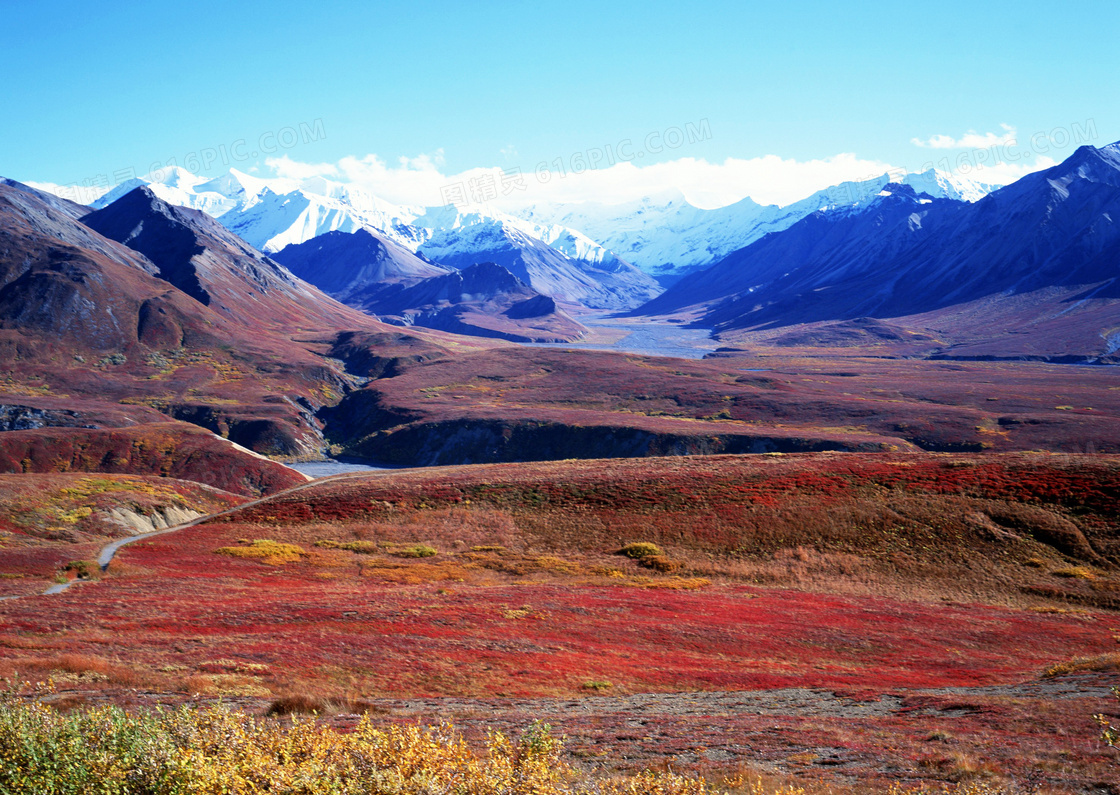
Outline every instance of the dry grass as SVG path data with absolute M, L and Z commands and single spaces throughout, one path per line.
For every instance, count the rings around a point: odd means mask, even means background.
M 117 661 L 94 655 L 74 653 L 64 653 L 51 656 L 25 657 L 14 657 L 0 661 L 0 677 L 16 678 L 25 677 L 47 677 L 61 685 L 80 686 L 85 688 L 124 687 L 138 687 L 147 686 L 157 680 L 152 672 Z
M 1046 679 L 1069 674 L 1089 672 L 1113 672 L 1120 671 L 1120 653 L 1109 653 L 1090 657 L 1081 657 L 1058 663 L 1046 669 L 1042 674 Z
M 341 711 L 348 711 L 350 705 L 307 694 L 293 694 L 279 697 L 273 700 L 266 709 L 265 714 L 271 716 L 304 715 L 314 715 L 325 716 L 334 714 Z

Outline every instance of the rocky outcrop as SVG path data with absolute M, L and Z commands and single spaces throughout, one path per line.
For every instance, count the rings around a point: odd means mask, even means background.
M 579 426 L 553 422 L 465 419 L 402 425 L 373 433 L 342 446 L 344 455 L 380 462 L 421 466 L 578 459 L 755 453 L 882 450 L 884 445 L 859 443 L 823 438 L 741 433 L 715 434 L 702 432 L 694 434 L 659 432 L 624 426 Z
M 46 427 L 99 428 L 97 424 L 92 423 L 80 413 L 76 411 L 53 409 L 47 409 L 23 405 L 0 404 L 0 431 L 32 430 Z
M 181 506 L 169 505 L 145 511 L 138 511 L 123 507 L 112 508 L 107 512 L 106 521 L 118 526 L 130 535 L 139 535 L 164 529 L 188 522 L 206 515 Z

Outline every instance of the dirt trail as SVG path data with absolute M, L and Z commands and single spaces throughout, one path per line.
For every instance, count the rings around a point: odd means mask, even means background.
M 97 561 L 101 571 L 107 571 L 112 561 L 119 550 L 127 545 L 155 537 L 180 531 L 203 523 L 213 519 L 233 514 L 239 511 L 256 506 L 283 495 L 288 495 L 329 481 L 369 475 L 371 471 L 358 471 L 338 474 L 311 480 L 307 482 L 239 505 L 229 509 L 195 518 L 190 521 L 154 531 L 116 539 L 104 546 L 99 552 Z M 40 593 L 0 597 L 0 601 L 4 601 L 63 593 L 75 584 L 94 582 L 90 580 L 76 579 L 63 583 L 57 583 Z M 387 468 L 384 472 L 396 472 L 401 470 Z

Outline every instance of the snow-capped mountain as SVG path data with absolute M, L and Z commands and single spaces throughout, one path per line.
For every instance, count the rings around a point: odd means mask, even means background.
M 916 318 L 921 327 L 969 341 L 968 355 L 1102 356 L 1114 354 L 1120 345 L 1115 323 L 1120 299 L 1116 269 L 1120 254 L 1120 143 L 1100 148 L 1084 145 L 1060 165 L 1029 175 L 972 203 L 928 197 L 906 184 L 888 186 L 854 210 L 814 212 L 790 227 L 744 247 L 708 269 L 686 276 L 637 313 L 702 312 L 701 322 L 722 332 L 864 318 Z
M 698 305 L 712 306 L 729 297 L 739 298 L 745 303 L 779 283 L 810 272 L 824 283 L 857 283 L 865 298 L 876 295 L 883 275 L 875 274 L 879 281 L 863 278 L 861 268 L 869 263 L 880 261 L 914 245 L 929 234 L 933 220 L 939 220 L 956 208 L 969 205 L 948 199 L 933 199 L 904 184 L 886 184 L 879 192 L 853 205 L 824 207 L 787 227 L 732 253 L 712 267 L 688 274 L 671 286 L 660 296 L 636 311 L 645 314 L 670 313 Z M 790 314 L 796 316 L 800 308 L 786 307 Z
M 539 224 L 482 207 L 409 207 L 395 205 L 354 187 L 321 178 L 300 181 L 256 178 L 233 169 L 216 178 L 199 177 L 179 168 L 168 168 L 160 173 L 122 183 L 92 204 L 101 209 L 142 184 L 167 203 L 198 209 L 218 219 L 222 225 L 265 253 L 274 253 L 332 232 L 371 231 L 414 253 L 458 269 L 483 261 L 499 262 L 540 293 L 599 309 L 629 309 L 654 297 L 661 290 L 653 279 L 578 231 L 555 224 Z
M 718 209 L 704 210 L 691 205 L 681 193 L 674 191 L 624 204 L 608 205 L 593 203 L 531 206 L 517 215 L 540 225 L 555 224 L 578 230 L 644 271 L 669 283 L 686 273 L 702 269 L 771 232 L 781 231 L 818 210 L 859 205 L 878 195 L 889 182 L 902 182 L 931 197 L 975 202 L 997 187 L 932 169 L 919 174 L 886 174 L 869 180 L 840 183 L 787 206 L 761 205 L 748 198 Z
M 414 252 L 421 241 L 409 221 L 423 209 L 399 207 L 356 188 L 318 178 L 301 181 L 282 179 L 261 179 L 233 169 L 215 178 L 198 177 L 176 166 L 145 177 L 126 181 L 91 204 L 96 209 L 103 208 L 139 185 L 147 185 L 158 197 L 171 204 L 198 209 L 220 220 L 223 225 L 263 252 L 274 253 L 288 245 L 300 243 L 331 231 L 353 232 L 363 228 L 374 230 Z
M 306 180 L 261 179 L 233 169 L 215 178 L 200 177 L 177 167 L 116 186 L 92 205 L 102 208 L 139 185 L 146 185 L 163 201 L 204 211 L 259 250 L 270 254 L 331 232 L 371 231 L 415 254 L 456 269 L 484 261 L 498 262 L 542 294 L 600 309 L 628 309 L 652 299 L 667 283 L 721 261 L 726 255 L 821 210 L 858 207 L 877 195 L 889 182 L 902 182 L 931 197 L 973 202 L 991 191 L 992 186 L 933 170 L 918 174 L 885 174 L 871 180 L 841 183 L 785 207 L 758 204 L 749 198 L 723 208 L 704 210 L 689 204 L 681 193 L 670 193 L 621 205 L 580 204 L 531 207 L 515 216 L 486 207 L 412 207 L 396 205 L 348 185 L 318 177 Z

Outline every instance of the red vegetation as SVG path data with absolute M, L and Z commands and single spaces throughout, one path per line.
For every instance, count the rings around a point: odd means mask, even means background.
M 694 361 L 573 350 L 501 348 L 427 361 L 348 396 L 328 418 L 327 434 L 353 454 L 402 463 L 439 463 L 633 456 L 691 453 L 840 450 L 998 451 L 1036 449 L 1072 452 L 1120 452 L 1120 392 L 1111 369 L 1028 363 L 954 363 L 862 358 L 791 358 L 788 353 Z
M 751 457 L 722 456 L 444 468 L 352 476 L 314 484 L 201 525 L 125 547 L 103 580 L 62 594 L 0 603 L 0 673 L 52 674 L 61 687 L 93 699 L 120 698 L 136 689 L 180 701 L 196 693 L 222 696 L 261 712 L 279 696 L 308 704 L 360 704 L 392 721 L 452 717 L 472 730 L 545 716 L 571 734 L 577 759 L 610 749 L 615 765 L 659 764 L 730 771 L 762 760 L 799 777 L 836 762 L 838 771 L 862 779 L 885 775 L 960 781 L 976 775 L 1023 775 L 1033 766 L 1064 764 L 1059 782 L 1090 780 L 1107 760 L 1088 749 L 1102 695 L 1052 698 L 1028 683 L 1057 662 L 1115 651 L 1112 603 L 1120 588 L 1115 568 L 1120 461 L 1108 456 L 836 454 Z M 633 542 L 656 544 L 668 570 L 617 553 Z M 1078 744 L 1075 756 L 1053 757 L 1055 726 Z M 572 696 L 652 693 L 665 695 L 571 701 Z M 563 695 L 564 700 L 520 704 L 502 698 Z M 476 701 L 399 701 L 419 696 L 468 697 Z M 754 691 L 732 704 L 725 691 Z
M 324 688 L 334 665 L 363 693 L 574 692 L 588 680 L 607 679 L 623 690 L 867 685 L 908 687 L 1011 681 L 1067 656 L 1101 653 L 1114 645 L 1098 616 L 939 603 L 945 597 L 1043 606 L 1042 585 L 1061 601 L 1110 605 L 1119 586 L 1111 571 L 1117 525 L 1116 506 L 1107 496 L 1120 488 L 1120 464 L 1109 458 L 1062 460 L 1027 455 L 979 458 L 839 455 L 759 458 L 718 457 L 459 468 L 344 478 L 292 492 L 214 522 L 128 547 L 120 562 L 150 573 L 148 577 L 120 576 L 52 603 L 50 624 L 80 638 L 94 627 L 112 628 L 129 658 L 154 670 L 174 647 L 173 662 L 193 668 L 208 659 L 236 657 L 270 665 L 273 685 L 287 687 L 308 676 Z M 304 550 L 284 566 L 213 554 L 243 539 L 272 539 Z M 668 574 L 616 555 L 623 543 L 654 541 L 677 567 Z M 6 608 L 21 632 L 42 632 L 34 603 Z M 401 557 L 399 552 L 423 543 L 439 552 L 434 558 Z M 1087 578 L 1057 576 L 1079 553 Z
M 71 429 L 46 429 L 0 433 L 0 472 L 14 473 L 85 472 L 120 473 L 149 473 L 202 483 L 235 493 L 250 496 L 272 493 L 305 482 L 306 478 L 289 468 L 237 449 L 213 434 L 185 423 L 162 423 L 107 430 Z
M 0 597 L 42 593 L 54 578 L 96 575 L 96 560 L 101 546 L 109 539 L 130 535 L 143 529 L 173 524 L 194 515 L 203 515 L 227 509 L 245 501 L 244 497 L 184 480 L 154 477 L 72 473 L 0 475 Z

